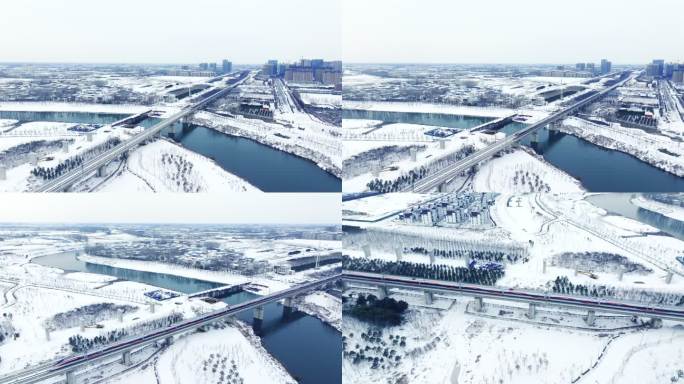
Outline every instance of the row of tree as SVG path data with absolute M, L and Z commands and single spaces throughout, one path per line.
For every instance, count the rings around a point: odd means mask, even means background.
M 44 180 L 51 180 L 82 165 L 86 160 L 96 155 L 112 148 L 121 143 L 121 141 L 118 137 L 114 137 L 78 155 L 73 156 L 64 160 L 57 165 L 52 167 L 36 167 L 30 172 L 33 176 L 38 177 Z
M 382 193 L 397 192 L 408 187 L 431 173 L 444 168 L 472 154 L 476 149 L 472 146 L 466 146 L 446 156 L 433 161 L 416 169 L 410 170 L 408 173 L 404 174 L 393 180 L 383 180 L 376 178 L 367 183 L 367 187 L 372 191 L 376 191 Z
M 449 281 L 485 285 L 494 285 L 496 281 L 504 276 L 504 270 L 488 270 L 476 268 L 458 267 L 446 265 L 417 263 L 402 261 L 398 262 L 373 259 L 351 258 L 346 255 L 343 259 L 343 269 L 347 270 L 363 272 L 388 274 L 404 276 Z
M 68 340 L 73 352 L 78 353 L 83 353 L 93 349 L 102 347 L 106 345 L 117 341 L 128 336 L 142 333 L 148 331 L 168 327 L 183 320 L 183 314 L 175 312 L 167 316 L 138 324 L 132 327 L 112 330 L 104 334 L 89 338 L 79 335 L 70 336 Z
M 601 298 L 611 298 L 625 300 L 635 301 L 646 304 L 680 306 L 684 305 L 684 295 L 672 292 L 662 292 L 639 289 L 623 289 L 615 287 L 608 287 L 604 285 L 584 284 L 573 284 L 566 275 L 562 277 L 558 276 L 553 282 L 552 291 L 556 293 Z

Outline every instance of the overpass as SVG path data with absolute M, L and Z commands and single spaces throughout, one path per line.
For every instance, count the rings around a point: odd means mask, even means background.
M 402 192 L 412 192 L 425 193 L 435 189 L 443 189 L 444 185 L 450 180 L 484 160 L 488 159 L 509 146 L 533 133 L 538 129 L 550 124 L 561 120 L 571 115 L 580 109 L 598 100 L 619 87 L 633 77 L 629 76 L 602 90 L 586 98 L 558 111 L 535 123 L 509 136 L 502 140 L 477 151 L 463 159 L 462 159 L 419 180 L 407 186 Z
M 175 335 L 193 331 L 244 311 L 255 310 L 255 318 L 263 319 L 264 305 L 284 299 L 286 308 L 290 306 L 292 297 L 318 288 L 325 285 L 339 280 L 340 275 L 334 275 L 316 281 L 310 282 L 286 289 L 269 295 L 211 312 L 192 319 L 186 320 L 161 330 L 156 330 L 145 334 L 129 337 L 111 344 L 106 347 L 82 354 L 54 360 L 44 364 L 8 374 L 0 377 L 0 383 L 24 384 L 40 382 L 49 378 L 60 375 L 66 375 L 66 384 L 75 384 L 75 374 L 76 370 L 92 363 L 118 355 L 122 355 L 123 364 L 131 365 L 131 351 L 164 340 L 171 343 Z
M 240 80 L 212 94 L 185 108 L 166 119 L 136 135 L 128 140 L 84 162 L 81 167 L 76 168 L 58 177 L 43 184 L 36 189 L 35 192 L 57 192 L 64 191 L 78 181 L 95 172 L 103 172 L 105 166 L 112 161 L 118 158 L 123 154 L 158 134 L 164 129 L 172 125 L 181 119 L 203 108 L 214 101 L 224 96 L 247 79 L 247 75 Z M 133 117 L 130 117 L 123 120 L 127 120 Z
M 578 309 L 587 311 L 587 324 L 593 325 L 596 311 L 619 314 L 642 316 L 679 321 L 684 321 L 684 308 L 680 307 L 649 304 L 632 301 L 569 295 L 557 293 L 479 285 L 429 279 L 424 279 L 382 274 L 350 271 L 343 271 L 341 278 L 344 282 L 351 282 L 371 285 L 377 287 L 381 297 L 385 296 L 389 287 L 424 291 L 426 303 L 431 304 L 433 293 L 437 292 L 471 296 L 475 298 L 475 310 L 482 311 L 484 298 L 529 303 L 528 317 L 533 318 L 536 312 L 536 305 L 551 305 Z

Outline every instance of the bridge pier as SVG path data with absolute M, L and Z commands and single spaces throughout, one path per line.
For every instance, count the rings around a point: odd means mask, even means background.
M 542 265 L 542 273 L 545 274 L 546 274 L 547 268 L 547 264 L 546 260 L 543 260 Z
M 259 306 L 254 308 L 254 319 L 257 320 L 263 321 L 264 317 L 264 308 L 263 306 Z
M 447 182 L 445 181 L 443 182 L 441 182 L 438 186 L 438 192 L 448 192 L 446 191 L 447 187 Z
M 409 151 L 412 163 L 417 161 L 417 150 L 414 148 L 410 148 Z
M 93 140 L 93 133 L 91 132 L 87 132 L 86 134 L 86 138 L 88 142 L 92 142 Z
M 155 305 L 157 304 L 153 303 L 149 303 L 149 309 L 150 313 L 155 313 Z
M 595 324 L 595 311 L 593 310 L 588 310 L 586 320 L 587 325 L 592 326 Z
M 320 268 L 319 262 L 320 260 L 320 255 L 316 255 L 315 260 L 315 267 L 313 268 L 318 269 Z
M 439 149 L 446 149 L 446 140 L 439 140 Z
M 432 305 L 434 300 L 434 297 L 432 292 L 428 291 L 424 291 L 425 304 L 428 305 Z
M 373 167 L 372 165 L 371 172 L 373 177 L 379 177 L 380 170 L 380 166 L 378 165 L 374 165 Z
M 482 312 L 484 308 L 484 304 L 483 299 L 482 297 L 475 297 L 474 300 L 474 308 L 476 312 Z
M 131 357 L 131 351 L 129 350 L 125 351 L 124 350 L 122 357 L 122 363 L 127 366 L 133 365 L 132 364 Z
M 529 303 L 528 311 L 527 316 L 528 318 L 532 319 L 536 317 L 536 304 L 534 303 Z
M 75 373 L 74 371 L 67 371 L 66 374 L 66 384 L 76 384 Z
M 667 275 L 665 280 L 667 284 L 670 284 L 672 281 L 673 276 L 673 272 L 672 271 L 668 271 Z
M 382 300 L 382 299 L 386 298 L 389 294 L 388 290 L 386 286 L 379 286 L 377 287 L 378 295 L 378 299 Z
M 6 167 L 4 166 L 0 166 L 0 180 L 6 180 Z
M 623 280 L 624 271 L 621 268 L 618 272 L 618 280 L 621 281 Z
M 50 328 L 46 327 L 45 328 L 45 332 L 46 340 L 49 341 L 51 340 L 50 335 Z
M 103 177 L 105 175 L 106 171 L 106 165 L 103 165 L 97 168 L 97 174 L 96 172 L 97 177 Z
M 362 245 L 362 250 L 363 248 L 364 255 L 366 258 L 370 258 L 371 256 L 371 249 L 369 244 L 366 244 Z
M 285 308 L 289 308 L 292 309 L 293 305 L 292 304 L 293 301 L 292 297 L 286 297 L 283 301 L 283 305 Z
M 37 154 L 34 153 L 29 155 L 29 161 L 31 165 L 36 166 L 38 163 L 38 158 Z
M 165 342 L 167 346 L 169 346 L 173 344 L 174 337 L 173 336 L 169 336 L 165 338 Z
M 396 261 L 399 262 L 402 260 L 403 252 L 403 247 L 398 245 L 394 247 Z
M 434 253 L 430 253 L 429 256 L 429 258 L 430 264 L 434 264 L 435 262 L 435 257 Z
M 69 147 L 69 143 L 66 141 L 62 141 L 62 152 L 64 153 L 68 153 Z
M 539 143 L 538 134 L 536 130 L 532 133 L 531 139 L 531 143 L 535 143 L 537 144 Z

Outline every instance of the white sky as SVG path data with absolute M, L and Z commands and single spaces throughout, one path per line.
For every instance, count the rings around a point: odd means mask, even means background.
M 224 223 L 339 224 L 341 220 L 341 194 L 327 193 L 290 194 L 284 193 L 253 194 L 249 193 L 221 194 L 156 194 L 124 193 L 110 194 L 106 193 L 88 194 L 70 193 L 64 194 L 0 193 L 0 222 L 19 223 L 183 223 Z
M 561 2 L 549 0 L 343 0 L 342 50 L 344 62 L 461 63 L 559 63 L 596 62 L 603 58 L 619 63 L 642 64 L 658 58 L 675 61 L 684 59 L 684 0 L 574 0 Z
M 1 0 L 0 5 L 0 62 L 79 62 L 136 63 L 196 63 L 206 61 L 212 62 L 226 58 L 236 63 L 262 63 L 271 58 L 287 61 L 293 61 L 303 57 L 341 59 L 340 16 L 340 0 L 102 0 Z

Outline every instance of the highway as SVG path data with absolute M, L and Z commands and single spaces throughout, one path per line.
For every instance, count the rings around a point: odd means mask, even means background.
M 192 105 L 188 106 L 175 114 L 155 125 L 147 129 L 128 140 L 107 151 L 87 160 L 83 165 L 41 185 L 33 192 L 57 192 L 64 191 L 78 181 L 95 172 L 101 167 L 116 159 L 124 153 L 135 147 L 158 134 L 163 129 L 172 125 L 181 119 L 203 108 L 212 102 L 224 96 L 247 79 L 250 76 L 246 76 L 233 84 L 224 88 Z
M 424 279 L 382 274 L 347 271 L 343 271 L 342 276 L 342 281 L 370 284 L 376 286 L 393 287 L 434 292 L 451 293 L 476 297 L 549 305 L 555 305 L 586 310 L 592 310 L 611 313 L 652 317 L 680 321 L 684 321 L 684 308 L 671 306 L 650 305 L 632 301 L 587 297 L 537 291 L 495 287 L 428 279 Z
M 0 377 L 0 383 L 24 384 L 36 383 L 57 375 L 73 372 L 80 367 L 106 358 L 110 358 L 116 355 L 121 355 L 125 352 L 140 348 L 172 336 L 192 331 L 238 313 L 266 305 L 273 302 L 307 292 L 340 279 L 340 275 L 335 275 L 293 287 L 262 297 L 205 314 L 196 318 L 183 321 L 165 329 L 131 337 L 115 342 L 101 349 L 52 361 L 48 363 L 5 375 Z
M 586 98 L 550 115 L 543 119 L 501 140 L 473 153 L 465 158 L 454 163 L 425 177 L 406 187 L 402 192 L 411 192 L 426 193 L 438 188 L 449 180 L 457 176 L 480 162 L 488 159 L 507 147 L 529 135 L 538 129 L 554 122 L 561 120 L 575 112 L 581 108 L 596 101 L 617 88 L 633 77 L 630 76 L 605 89 L 602 90 L 591 96 Z

